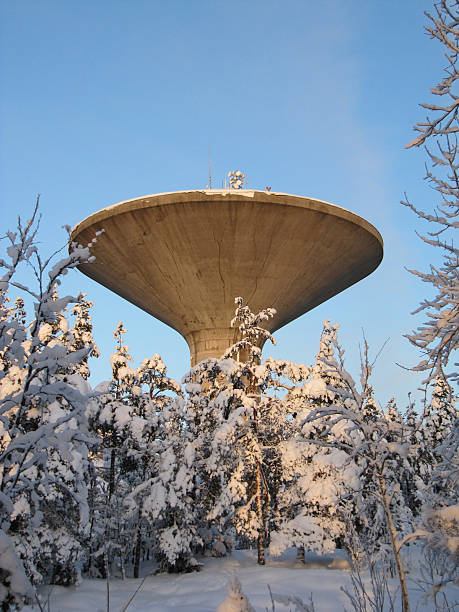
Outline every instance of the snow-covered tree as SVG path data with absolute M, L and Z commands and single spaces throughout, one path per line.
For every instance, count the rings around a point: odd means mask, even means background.
M 69 337 L 70 350 L 75 351 L 90 346 L 91 348 L 88 354 L 77 364 L 73 368 L 73 372 L 77 373 L 86 380 L 89 378 L 90 372 L 88 365 L 88 357 L 100 357 L 100 352 L 94 341 L 92 334 L 93 326 L 91 320 L 90 309 L 94 306 L 93 302 L 86 299 L 86 294 L 82 293 L 79 297 L 79 301 L 73 307 L 71 312 L 75 317 L 73 328 L 70 330 Z
M 222 526 L 227 517 L 238 533 L 251 540 L 257 541 L 259 563 L 264 564 L 264 557 L 267 511 L 270 500 L 270 493 L 263 465 L 263 451 L 261 443 L 262 414 L 267 403 L 261 394 L 266 388 L 264 377 L 259 371 L 261 350 L 259 345 L 272 336 L 259 324 L 274 314 L 270 309 L 254 315 L 241 299 L 237 297 L 235 317 L 231 325 L 239 324 L 242 339 L 225 352 L 221 360 L 209 359 L 196 366 L 184 380 L 190 399 L 188 409 L 204 462 L 204 482 L 210 482 L 212 499 L 205 500 L 206 494 L 202 495 L 203 501 L 210 506 L 208 518 L 219 521 Z M 213 424 L 209 432 L 206 422 Z M 244 361 L 236 361 L 239 356 Z M 271 430 L 274 424 L 270 423 Z
M 261 347 L 266 339 L 275 340 L 260 324 L 275 313 L 271 308 L 255 314 L 236 297 L 236 312 L 232 324 L 239 327 L 241 340 L 228 349 L 221 359 L 208 359 L 195 366 L 184 379 L 189 397 L 187 408 L 187 418 L 196 443 L 200 486 L 199 502 L 203 512 L 203 519 L 223 531 L 233 528 L 241 540 L 257 541 L 258 563 L 265 564 L 264 552 L 270 521 L 273 516 L 280 484 L 280 460 L 279 445 L 289 434 L 291 418 L 285 411 L 285 405 L 276 392 L 286 386 L 285 378 L 297 382 L 306 379 L 310 369 L 280 360 L 268 359 L 261 363 Z
M 412 271 L 433 289 L 433 295 L 422 302 L 416 312 L 425 311 L 427 318 L 423 325 L 409 335 L 409 340 L 423 352 L 423 359 L 414 369 L 426 373 L 425 384 L 433 386 L 431 402 L 425 401 L 424 418 L 419 429 L 421 437 L 418 441 L 424 450 L 422 455 L 424 472 L 422 476 L 426 485 L 419 532 L 430 550 L 446 549 L 448 556 L 452 550 L 438 542 L 453 542 L 444 532 L 444 516 L 457 516 L 458 482 L 458 415 L 454 405 L 453 384 L 459 380 L 456 355 L 459 344 L 459 252 L 457 245 L 457 230 L 459 225 L 458 120 L 459 100 L 456 92 L 459 75 L 457 64 L 459 49 L 459 6 L 457 0 L 438 0 L 433 13 L 426 13 L 429 20 L 426 30 L 431 38 L 440 42 L 447 62 L 443 77 L 430 91 L 439 101 L 420 105 L 429 112 L 425 121 L 417 123 L 414 129 L 420 134 L 406 147 L 425 147 L 430 165 L 425 178 L 437 194 L 437 204 L 432 213 L 422 211 L 407 199 L 402 203 L 412 209 L 418 217 L 428 223 L 428 229 L 422 237 L 426 243 L 436 248 L 442 259 L 441 265 L 431 265 L 429 272 Z M 436 593 L 441 585 L 431 585 Z M 454 562 L 457 568 L 457 555 Z
M 135 371 L 128 366 L 132 359 L 128 352 L 129 347 L 124 344 L 123 337 L 126 331 L 120 322 L 115 331 L 116 349 L 111 358 L 112 378 L 110 382 L 100 384 L 96 389 L 97 395 L 90 399 L 87 409 L 87 413 L 90 430 L 98 439 L 92 454 L 90 472 L 92 477 L 91 488 L 90 529 L 88 568 L 89 574 L 104 575 L 110 571 L 116 557 L 123 576 L 127 552 L 133 535 L 127 531 L 123 501 L 131 489 L 124 475 L 125 453 L 122 446 L 129 435 L 129 425 L 130 421 L 129 404 L 132 395 L 131 388 L 135 383 Z
M 132 496 L 142 508 L 142 517 L 150 524 L 154 526 L 155 534 L 155 555 L 160 564 L 160 570 L 171 573 L 199 570 L 200 567 L 194 557 L 195 552 L 202 543 L 197 517 L 196 492 L 195 447 L 190 433 L 186 428 L 183 417 L 184 401 L 180 398 L 174 398 L 160 415 L 164 430 L 160 440 L 160 450 L 151 465 L 149 478 L 135 489 Z
M 426 443 L 434 453 L 437 447 L 441 446 L 449 435 L 454 424 L 458 417 L 458 412 L 455 406 L 455 399 L 450 386 L 444 378 L 437 377 L 434 381 L 432 391 L 430 402 L 424 412 L 423 427 L 425 435 Z
M 424 359 L 413 369 L 426 372 L 426 382 L 440 378 L 445 379 L 445 367 L 454 368 L 446 374 L 453 381 L 457 381 L 459 376 L 451 360 L 459 345 L 459 250 L 454 241 L 459 224 L 459 183 L 458 144 L 457 135 L 459 131 L 458 118 L 459 103 L 456 88 L 459 72 L 457 68 L 459 49 L 459 7 L 456 0 L 438 0 L 433 14 L 426 13 L 430 22 L 426 29 L 431 38 L 441 42 L 446 60 L 445 76 L 430 90 L 432 94 L 438 97 L 438 102 L 421 104 L 430 114 L 425 121 L 418 123 L 414 128 L 419 134 L 406 148 L 425 146 L 432 168 L 427 170 L 426 178 L 438 195 L 438 204 L 432 214 L 420 210 L 407 199 L 402 203 L 411 208 L 418 217 L 428 222 L 430 228 L 422 238 L 427 244 L 435 247 L 442 253 L 443 261 L 440 266 L 431 265 L 429 272 L 412 271 L 424 282 L 432 286 L 435 292 L 434 297 L 425 299 L 415 312 L 426 311 L 427 319 L 423 325 L 406 337 L 423 351 Z
M 360 540 L 365 549 L 392 555 L 400 583 L 403 611 L 408 612 L 409 606 L 406 578 L 406 572 L 400 552 L 404 536 L 412 533 L 414 526 L 412 514 L 405 500 L 400 484 L 411 470 L 409 457 L 415 450 L 411 441 L 413 433 L 404 421 L 392 401 L 380 417 L 374 414 L 372 397 L 368 383 L 372 368 L 368 358 L 368 348 L 365 341 L 361 375 L 362 388 L 360 393 L 353 380 L 344 368 L 342 350 L 338 351 L 337 359 L 327 360 L 326 364 L 345 384 L 345 388 L 331 391 L 338 392 L 332 404 L 314 408 L 305 420 L 306 433 L 311 423 L 319 422 L 324 425 L 323 439 L 309 438 L 311 442 L 320 446 L 344 451 L 357 467 L 360 484 L 354 495 L 349 500 L 349 522 L 357 513 L 360 523 Z M 332 430 L 341 426 L 345 433 L 342 437 L 334 435 Z M 372 401 L 370 416 L 365 406 L 367 399 Z
M 145 360 L 138 371 L 138 382 L 141 389 L 146 388 L 147 392 L 138 396 L 139 401 L 134 411 L 137 422 L 136 433 L 132 438 L 132 444 L 128 442 L 130 458 L 143 467 L 129 499 L 137 515 L 136 559 L 139 558 L 143 529 L 153 529 L 153 550 L 162 571 L 175 572 L 191 571 L 200 568 L 194 557 L 194 553 L 201 541 L 198 531 L 196 504 L 196 489 L 193 441 L 185 417 L 185 407 L 181 386 L 167 375 L 166 367 L 158 354 L 151 359 Z
M 98 437 L 98 443 L 92 458 L 91 472 L 93 476 L 91 488 L 91 530 L 89 548 L 88 570 L 95 575 L 104 575 L 111 570 L 116 558 L 123 576 L 126 561 L 132 551 L 132 525 L 127 518 L 124 500 L 131 490 L 130 471 L 137 469 L 128 460 L 125 445 L 131 435 L 133 399 L 140 391 L 135 370 L 128 365 L 132 361 L 128 347 L 122 339 L 126 331 L 120 321 L 114 332 L 116 348 L 110 359 L 112 370 L 112 380 L 99 385 L 96 389 L 97 394 L 89 402 L 87 412 L 90 429 Z
M 408 503 L 414 515 L 418 517 L 422 512 L 427 499 L 437 494 L 451 498 L 451 487 L 446 487 L 444 480 L 439 473 L 440 465 L 444 464 L 444 446 L 454 430 L 454 425 L 458 417 L 454 402 L 454 398 L 448 382 L 443 379 L 438 378 L 433 382 L 430 400 L 425 396 L 424 409 L 420 415 L 410 405 L 405 415 L 405 421 L 412 432 L 411 442 L 414 450 L 409 459 L 412 470 L 410 483 L 401 483 Z
M 184 425 L 182 392 L 179 384 L 167 376 L 166 368 L 159 354 L 144 360 L 139 368 L 130 367 L 129 347 L 122 341 L 126 331 L 121 322 L 115 330 L 116 349 L 111 357 L 112 381 L 98 387 L 99 395 L 91 400 L 88 411 L 91 428 L 100 437 L 99 458 L 95 457 L 94 471 L 97 475 L 92 520 L 94 535 L 91 544 L 94 568 L 104 575 L 118 560 L 122 576 L 127 562 L 134 564 L 134 576 L 138 577 L 141 559 L 149 554 L 154 555 L 160 560 L 161 568 L 170 571 L 181 571 L 197 565 L 192 559 L 193 542 L 197 539 L 193 505 L 189 493 L 194 486 L 193 475 L 192 448 L 187 446 L 188 433 Z
M 68 256 L 54 263 L 51 258 L 43 259 L 36 246 L 38 223 L 38 200 L 33 215 L 24 226 L 19 218 L 17 231 L 5 234 L 7 258 L 0 261 L 4 274 L 0 282 L 0 526 L 6 537 L 11 539 L 29 577 L 35 585 L 47 579 L 59 584 L 70 584 L 78 579 L 80 560 L 82 556 L 81 537 L 88 525 L 86 474 L 89 437 L 84 411 L 90 386 L 79 376 L 68 372 L 86 358 L 92 347 L 87 345 L 71 352 L 68 346 L 68 323 L 64 311 L 70 303 L 78 304 L 80 297 L 59 297 L 57 291 L 63 276 L 78 265 L 92 261 L 89 248 L 70 243 Z M 32 298 L 35 315 L 27 324 L 22 298 L 9 307 L 8 291 L 20 291 Z M 21 264 L 31 267 L 37 280 L 37 289 L 26 287 L 17 279 Z
M 346 527 L 340 512 L 341 499 L 350 494 L 358 484 L 356 467 L 343 450 L 308 442 L 305 438 L 325 442 L 337 439 L 345 439 L 346 433 L 344 427 L 332 427 L 327 430 L 326 419 L 313 421 L 307 425 L 302 425 L 314 408 L 330 406 L 338 396 L 338 390 L 344 388 L 344 382 L 340 379 L 338 371 L 327 365 L 334 357 L 334 351 L 337 344 L 337 325 L 332 325 L 326 320 L 322 331 L 316 362 L 311 369 L 309 379 L 302 385 L 291 390 L 283 402 L 290 406 L 284 410 L 292 415 L 290 435 L 279 446 L 282 466 L 282 489 L 279 495 L 278 512 L 279 516 L 274 530 L 271 534 L 270 554 L 281 554 L 288 546 L 296 546 L 298 550 L 298 560 L 304 561 L 305 549 L 321 554 L 333 552 Z

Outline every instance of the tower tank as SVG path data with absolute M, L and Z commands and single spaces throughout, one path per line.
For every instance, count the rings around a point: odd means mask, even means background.
M 383 257 L 383 242 L 379 233 L 368 221 L 345 209 L 317 199 L 281 193 L 243 189 L 206 189 L 155 194 L 132 199 L 100 210 L 76 225 L 72 232 L 72 240 L 86 246 L 99 230 L 104 230 L 91 250 L 96 259 L 94 263 L 81 265 L 79 269 L 88 276 L 173 328 L 184 337 L 189 346 L 192 366 L 207 357 L 220 357 L 229 346 L 239 339 L 238 330 L 229 326 L 234 314 L 234 297 L 241 296 L 254 312 L 270 306 L 277 311 L 273 319 L 266 322 L 266 328 L 273 332 L 367 276 L 376 269 Z

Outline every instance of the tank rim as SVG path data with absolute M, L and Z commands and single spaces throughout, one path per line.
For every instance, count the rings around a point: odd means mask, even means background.
M 255 202 L 263 204 L 274 204 L 304 208 L 332 215 L 357 225 L 370 232 L 379 242 L 383 250 L 383 240 L 378 230 L 367 220 L 343 207 L 315 198 L 290 194 L 282 192 L 276 192 L 244 189 L 240 190 L 230 189 L 207 189 L 203 190 L 184 190 L 145 195 L 116 203 L 91 214 L 74 226 L 71 232 L 72 242 L 78 234 L 95 224 L 103 222 L 107 218 L 135 210 L 185 203 L 212 202 L 219 200 L 224 201 L 228 199 L 235 201 L 246 202 L 251 199 Z

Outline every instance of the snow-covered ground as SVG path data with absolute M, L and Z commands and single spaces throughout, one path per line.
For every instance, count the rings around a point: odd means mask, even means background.
M 290 550 L 278 559 L 268 558 L 266 566 L 261 567 L 256 564 L 256 550 L 236 551 L 229 557 L 205 559 L 201 572 L 179 575 L 149 574 L 139 579 L 112 580 L 110 584 L 110 610 L 121 612 L 141 583 L 141 588 L 127 608 L 128 612 L 182 612 L 214 612 L 226 597 L 228 584 L 232 576 L 237 576 L 241 583 L 243 591 L 248 597 L 256 612 L 272 611 L 272 606 L 268 585 L 274 594 L 295 595 L 307 603 L 312 592 L 316 612 L 334 612 L 352 609 L 349 600 L 339 587 L 350 585 L 350 573 L 346 570 L 343 556 L 338 553 L 333 557 L 319 557 L 308 554 L 305 565 L 295 563 L 295 552 Z M 80 586 L 68 588 L 52 586 L 50 594 L 50 612 L 106 612 L 106 583 L 102 580 L 84 580 Z M 422 593 L 413 582 L 410 591 L 412 610 L 434 610 L 433 602 L 422 602 Z M 276 612 L 295 611 L 295 606 L 275 603 Z M 449 602 L 458 601 L 459 590 L 453 586 L 448 591 Z M 24 610 L 38 610 L 35 606 Z M 396 610 L 400 609 L 398 596 Z M 396 581 L 392 583 L 396 590 Z

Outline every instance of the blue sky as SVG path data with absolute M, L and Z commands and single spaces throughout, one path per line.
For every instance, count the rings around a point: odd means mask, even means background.
M 424 231 L 421 222 L 399 204 L 405 191 L 420 208 L 431 209 L 437 200 L 423 180 L 425 153 L 403 148 L 413 138 L 412 125 L 425 117 L 418 104 L 429 99 L 429 88 L 440 78 L 444 63 L 441 47 L 426 36 L 424 10 L 432 10 L 432 1 L 416 0 L 232 1 L 72 0 L 3 0 L 0 6 L 0 159 L 1 231 L 14 227 L 16 215 L 29 215 L 37 193 L 41 193 L 42 247 L 46 252 L 65 242 L 64 224 L 72 225 L 101 208 L 129 198 L 158 192 L 204 188 L 208 181 L 208 147 L 212 156 L 214 187 L 219 185 L 229 170 L 240 169 L 247 174 L 249 188 L 274 190 L 319 198 L 340 205 L 367 218 L 382 234 L 385 244 L 385 260 L 373 275 L 277 332 L 277 347 L 264 353 L 311 364 L 316 352 L 323 319 L 338 321 L 349 369 L 357 378 L 362 328 L 375 354 L 388 337 L 389 341 L 375 367 L 374 382 L 377 398 L 383 403 L 396 394 L 402 409 L 420 379 L 395 364 L 413 365 L 419 356 L 402 336 L 421 321 L 410 315 L 428 289 L 405 268 L 425 268 L 438 257 L 416 237 L 415 230 Z M 175 332 L 75 271 L 64 285 L 68 292 L 85 291 L 95 302 L 93 322 L 102 357 L 92 362 L 94 384 L 108 377 L 113 328 L 122 319 L 129 331 L 127 341 L 137 362 L 159 351 L 173 376 L 180 379 L 189 365 L 187 343 Z

